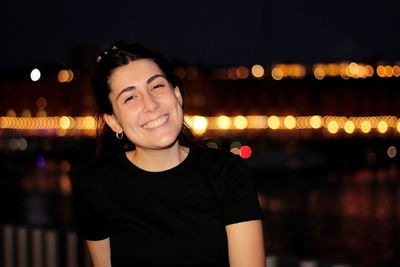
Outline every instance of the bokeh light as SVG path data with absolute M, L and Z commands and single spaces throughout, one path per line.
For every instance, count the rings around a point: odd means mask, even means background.
M 35 82 L 39 80 L 41 77 L 41 73 L 39 69 L 36 68 L 31 71 L 30 76 L 31 80 Z
M 44 158 L 45 157 L 39 156 L 37 156 L 36 159 L 36 163 L 37 167 L 42 168 L 45 166 L 46 162 Z
M 261 65 L 257 64 L 255 65 L 251 68 L 251 72 L 254 77 L 257 78 L 262 78 L 264 76 L 264 72 L 265 72 L 263 67 Z
M 355 125 L 353 121 L 347 121 L 344 125 L 344 129 L 346 133 L 350 134 L 354 132 L 355 128 Z
M 251 148 L 249 146 L 245 145 L 246 146 L 242 146 L 240 149 L 240 156 L 245 159 L 249 158 L 251 156 L 252 152 Z
M 361 124 L 361 130 L 363 133 L 367 133 L 370 132 L 372 127 L 370 121 L 363 121 Z
M 236 116 L 233 121 L 234 125 L 237 129 L 245 129 L 247 127 L 248 123 L 247 119 L 243 116 Z
M 61 117 L 59 121 L 60 127 L 60 128 L 66 130 L 64 129 L 68 129 L 71 125 L 71 120 L 66 116 L 62 116 L 64 117 Z
M 387 151 L 387 153 L 388 157 L 393 158 L 397 155 L 397 150 L 395 146 L 390 146 Z
M 279 67 L 274 67 L 271 72 L 271 75 L 274 80 L 282 80 L 284 74 L 281 68 Z
M 292 129 L 296 127 L 296 120 L 293 116 L 289 115 L 290 116 L 285 117 L 284 122 L 285 127 L 288 129 Z
M 267 122 L 269 127 L 269 128 L 274 129 L 278 129 L 280 125 L 280 119 L 276 116 L 273 116 L 269 117 Z
M 322 120 L 321 116 L 315 115 L 313 116 L 312 116 L 310 120 L 310 124 L 312 128 L 317 129 L 321 127 L 322 127 Z
M 218 128 L 223 129 L 229 129 L 231 125 L 231 120 L 228 116 L 222 115 L 221 115 L 217 117 L 216 122 Z
M 383 133 L 387 132 L 388 128 L 388 125 L 386 121 L 380 121 L 377 126 L 378 131 L 381 133 Z
M 339 129 L 339 125 L 337 121 L 333 120 L 329 122 L 327 126 L 327 128 L 329 132 L 329 133 L 334 134 L 336 134 L 337 133 Z
M 195 116 L 191 119 L 193 119 L 193 126 L 192 126 L 195 133 L 200 135 L 204 133 L 205 132 L 207 128 L 208 122 L 206 118 L 202 116 Z

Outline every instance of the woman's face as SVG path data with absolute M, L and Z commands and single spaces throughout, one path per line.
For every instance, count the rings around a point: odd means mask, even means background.
M 109 83 L 111 90 L 109 96 L 114 112 L 112 115 L 104 115 L 105 122 L 115 131 L 119 133 L 123 131 L 126 137 L 135 145 L 137 149 L 163 149 L 175 144 L 177 137 L 181 130 L 183 123 L 182 98 L 178 87 L 172 88 L 159 66 L 150 59 L 140 59 L 115 69 L 110 76 Z

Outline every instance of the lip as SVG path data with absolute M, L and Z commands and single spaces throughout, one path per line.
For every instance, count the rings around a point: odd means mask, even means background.
M 169 119 L 169 114 L 167 113 L 168 114 L 163 114 L 155 118 L 148 121 L 141 125 L 143 126 L 140 126 L 146 130 L 155 130 L 160 128 L 164 126 L 165 126 Z M 151 123 L 161 119 L 164 117 L 166 117 L 166 120 L 160 125 L 156 127 L 152 128 L 145 128 L 145 125 L 151 124 Z

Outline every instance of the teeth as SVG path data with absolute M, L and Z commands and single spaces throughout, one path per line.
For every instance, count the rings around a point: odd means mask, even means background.
M 143 126 L 143 128 L 147 129 L 151 129 L 156 128 L 160 126 L 166 122 L 168 118 L 168 117 L 169 116 L 165 115 L 156 120 L 148 123 Z

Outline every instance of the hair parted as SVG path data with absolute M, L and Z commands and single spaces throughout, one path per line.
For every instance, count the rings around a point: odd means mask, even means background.
M 120 140 L 115 137 L 115 133 L 112 130 L 105 122 L 103 118 L 103 114 L 113 114 L 113 109 L 109 97 L 110 89 L 109 79 L 114 70 L 119 67 L 140 59 L 149 59 L 158 65 L 165 75 L 172 87 L 178 87 L 183 97 L 183 89 L 181 80 L 174 74 L 171 66 L 167 59 L 155 50 L 138 44 L 119 41 L 113 43 L 101 51 L 97 59 L 97 64 L 93 72 L 91 79 L 91 83 L 98 109 L 97 114 L 97 124 L 98 122 L 97 133 L 98 157 L 104 157 L 135 149 L 135 145 L 125 136 Z M 194 136 L 188 127 L 184 123 L 178 136 L 178 140 L 180 144 L 185 146 L 196 145 L 203 143 Z

